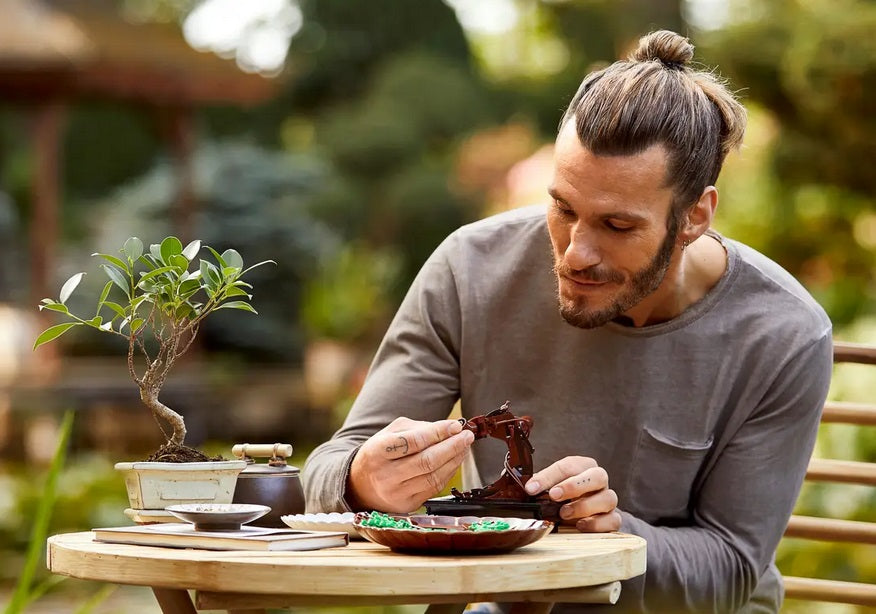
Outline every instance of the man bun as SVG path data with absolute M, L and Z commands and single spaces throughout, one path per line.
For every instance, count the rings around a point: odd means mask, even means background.
M 674 32 L 666 30 L 660 30 L 649 34 L 640 38 L 638 47 L 630 59 L 641 62 L 659 61 L 668 66 L 680 68 L 686 65 L 694 58 L 694 47 L 688 39 Z
M 690 206 L 697 201 L 706 187 L 715 184 L 727 153 L 741 145 L 746 123 L 746 110 L 715 71 L 693 66 L 694 47 L 687 38 L 671 31 L 661 30 L 643 36 L 639 41 L 638 47 L 629 57 L 587 75 L 566 110 L 560 124 L 561 128 L 573 120 L 580 143 L 595 155 L 634 155 L 658 143 L 667 149 L 667 178 L 674 191 L 673 210 L 677 222 Z

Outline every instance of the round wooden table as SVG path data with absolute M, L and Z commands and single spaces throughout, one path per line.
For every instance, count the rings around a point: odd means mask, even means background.
M 91 532 L 54 535 L 48 539 L 47 565 L 51 572 L 82 579 L 152 587 L 164 614 L 191 614 L 198 609 L 227 609 L 234 612 L 298 606 L 361 605 L 428 603 L 430 614 L 462 611 L 466 603 L 486 601 L 515 602 L 519 612 L 548 612 L 554 602 L 615 603 L 620 593 L 620 581 L 645 572 L 646 548 L 644 539 L 626 534 L 596 534 L 566 533 L 552 534 L 534 543 L 505 554 L 457 556 L 427 556 L 395 553 L 380 545 L 356 541 L 345 547 L 303 552 L 268 552 L 214 551 L 114 544 L 95 542 Z M 187 591 L 195 590 L 194 604 Z

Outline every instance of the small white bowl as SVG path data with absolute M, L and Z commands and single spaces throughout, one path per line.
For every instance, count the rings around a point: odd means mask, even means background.
M 351 539 L 363 539 L 357 530 L 353 523 L 356 514 L 352 512 L 341 513 L 333 512 L 331 513 L 300 514 L 280 516 L 282 521 L 291 528 L 301 530 L 326 531 L 336 531 L 347 532 Z

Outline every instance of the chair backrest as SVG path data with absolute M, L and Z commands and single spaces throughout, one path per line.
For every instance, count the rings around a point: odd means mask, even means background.
M 784 576 L 786 599 L 832 602 L 876 607 L 876 585 L 863 580 L 855 560 L 876 561 L 876 548 L 861 558 L 845 557 L 841 559 L 845 577 L 855 577 L 856 581 L 840 580 L 821 577 L 806 577 Z M 815 517 L 794 514 L 791 518 L 785 533 L 785 538 L 798 538 L 827 542 L 855 544 L 868 549 L 876 547 L 876 522 L 851 520 L 846 517 Z M 838 489 L 851 485 L 876 486 L 876 462 L 867 462 L 818 457 L 818 450 L 810 462 L 806 477 L 806 483 L 825 482 L 844 485 Z M 876 427 L 876 404 L 861 402 L 842 402 L 828 401 L 825 405 L 821 424 L 837 424 L 855 425 L 851 428 Z M 834 341 L 834 363 L 853 363 L 876 366 L 876 347 Z M 814 563 L 808 567 L 814 569 L 819 566 Z M 824 428 L 818 438 L 825 436 Z M 804 498 L 801 494 L 798 507 Z M 876 441 L 876 429 L 872 435 Z

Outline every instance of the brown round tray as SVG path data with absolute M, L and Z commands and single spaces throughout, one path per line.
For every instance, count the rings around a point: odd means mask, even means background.
M 405 518 L 414 525 L 413 529 L 380 528 L 362 525 L 362 521 L 368 518 L 369 512 L 359 512 L 354 519 L 354 526 L 361 535 L 372 542 L 386 546 L 397 552 L 425 554 L 489 553 L 506 552 L 533 543 L 551 532 L 553 525 L 551 521 L 518 518 L 424 515 L 388 515 L 397 519 Z M 508 530 L 472 531 L 467 529 L 469 525 L 484 520 L 489 521 L 500 520 L 508 523 L 512 526 Z

